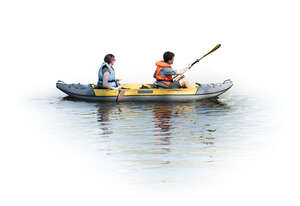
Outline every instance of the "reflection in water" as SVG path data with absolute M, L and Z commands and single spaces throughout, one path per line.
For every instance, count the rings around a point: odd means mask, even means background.
M 171 107 L 167 105 L 168 106 L 164 106 L 158 107 L 156 106 L 152 108 L 152 110 L 154 114 L 154 120 L 153 120 L 155 129 L 156 128 L 159 128 L 159 130 L 157 133 L 154 129 L 154 136 L 165 136 L 161 138 L 160 137 L 160 142 L 156 143 L 162 145 L 169 145 L 170 143 L 171 134 L 173 134 L 170 132 L 171 126 L 171 121 L 172 109 Z M 168 152 L 170 152 L 170 148 L 166 148 L 164 149 Z
M 64 98 L 63 101 L 59 101 L 60 108 L 60 112 L 65 111 L 71 118 L 76 119 L 75 124 L 86 133 L 85 137 L 100 151 L 111 156 L 109 157 L 117 160 L 130 171 L 145 173 L 148 173 L 155 176 L 167 172 L 169 176 L 171 171 L 175 171 L 179 169 L 196 168 L 208 168 L 212 166 L 217 162 L 222 161 L 228 152 L 235 153 L 242 149 L 247 138 L 250 140 L 253 135 L 261 125 L 256 119 L 257 113 L 257 101 L 253 104 L 248 98 L 235 96 L 236 97 L 228 97 L 220 100 L 185 103 L 97 103 L 78 102 L 68 98 Z
M 160 128 L 160 133 L 165 134 L 163 135 L 169 136 L 171 135 L 170 130 L 171 129 L 170 120 L 172 114 L 172 110 L 170 106 L 163 106 L 159 107 L 156 107 L 152 108 L 154 114 L 154 118 L 153 123 L 154 121 L 155 128 Z M 156 133 L 155 135 L 157 135 Z
M 231 108 L 217 101 L 208 101 L 199 103 L 172 104 L 160 103 L 124 103 L 118 104 L 104 103 L 96 105 L 97 111 L 97 119 L 100 129 L 99 138 L 110 137 L 110 151 L 109 155 L 114 155 L 136 163 L 141 163 L 145 166 L 151 168 L 162 164 L 164 165 L 174 163 L 171 167 L 180 167 L 179 163 L 185 165 L 189 163 L 181 159 L 188 154 L 201 155 L 202 161 L 207 158 L 207 162 L 212 163 L 215 150 L 215 143 L 217 135 L 217 129 L 214 125 L 214 120 L 210 121 L 211 116 L 224 116 Z
M 97 119 L 100 124 L 100 128 L 103 132 L 99 134 L 105 136 L 112 134 L 112 130 L 110 130 L 110 124 L 109 120 L 110 120 L 109 118 L 110 114 L 112 111 L 112 107 L 107 107 L 109 108 L 99 108 L 97 112 L 98 116 L 98 119 Z

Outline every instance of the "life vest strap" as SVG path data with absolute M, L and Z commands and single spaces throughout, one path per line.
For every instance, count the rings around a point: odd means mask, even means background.
M 115 80 L 108 80 L 108 82 L 118 82 Z M 99 82 L 104 82 L 101 80 L 99 80 Z
M 173 80 L 160 80 L 156 79 L 156 81 L 164 82 L 163 81 L 169 82 L 173 82 Z

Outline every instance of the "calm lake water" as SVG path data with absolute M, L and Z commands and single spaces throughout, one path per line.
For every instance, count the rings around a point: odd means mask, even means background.
M 215 101 L 207 101 L 187 103 L 91 103 L 79 101 L 65 96 L 61 94 L 32 100 L 36 106 L 35 110 L 42 114 L 46 112 L 52 123 L 47 127 L 50 133 L 60 133 L 65 143 L 80 142 L 88 145 L 88 149 L 92 150 L 98 155 L 118 164 L 122 168 L 119 172 L 126 176 L 134 183 L 148 183 L 185 182 L 189 177 L 200 176 L 210 176 L 218 172 L 218 168 L 235 159 L 250 158 L 263 148 L 262 138 L 270 129 L 268 121 L 272 118 L 266 104 L 254 97 L 229 92 Z M 101 164 L 100 161 L 93 164 Z

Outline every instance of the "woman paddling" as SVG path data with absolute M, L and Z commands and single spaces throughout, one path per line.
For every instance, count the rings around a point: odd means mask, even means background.
M 105 89 L 110 89 L 119 90 L 120 88 L 118 81 L 115 77 L 115 71 L 113 67 L 114 64 L 116 60 L 115 61 L 115 56 L 112 54 L 107 54 L 104 58 L 104 62 L 99 69 L 98 74 L 98 88 Z

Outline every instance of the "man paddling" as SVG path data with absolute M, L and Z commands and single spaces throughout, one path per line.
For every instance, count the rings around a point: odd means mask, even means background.
M 175 54 L 169 51 L 166 51 L 163 56 L 163 60 L 156 62 L 156 66 L 157 66 L 156 70 L 153 76 L 156 80 L 158 83 L 163 84 L 165 88 L 194 88 L 194 87 L 187 78 L 182 75 L 187 71 L 187 70 L 191 68 L 191 65 L 188 66 L 182 69 L 177 71 L 177 70 L 172 69 L 172 65 L 174 61 Z M 174 75 L 177 75 L 177 78 L 173 78 Z

